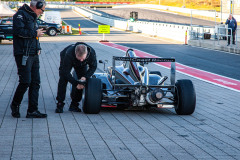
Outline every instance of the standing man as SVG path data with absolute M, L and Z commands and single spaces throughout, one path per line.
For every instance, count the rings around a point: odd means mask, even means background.
M 69 108 L 69 111 L 77 112 L 81 112 L 81 109 L 78 107 L 80 102 L 82 98 L 82 93 L 84 86 L 85 85 L 80 84 L 80 82 L 74 78 L 73 77 L 71 73 L 72 67 L 75 70 L 77 77 L 80 81 L 85 81 L 93 75 L 97 67 L 96 54 L 94 49 L 90 46 L 82 42 L 78 42 L 74 45 L 70 45 L 65 48 L 60 54 L 60 58 L 59 77 L 60 77 L 58 85 L 57 100 L 58 101 L 57 106 L 55 112 L 58 113 L 63 113 L 64 101 L 65 100 L 67 83 L 70 82 L 72 85 L 72 90 L 71 95 L 72 101 Z
M 231 33 L 232 31 L 232 44 L 236 45 L 235 44 L 235 35 L 237 27 L 237 21 L 236 20 L 232 15 L 231 13 L 228 18 L 229 19 L 227 19 L 225 24 L 228 24 L 228 36 L 229 34 L 228 39 L 228 45 L 227 46 L 231 45 L 230 44 Z
M 29 87 L 28 94 L 28 108 L 26 118 L 43 118 L 47 117 L 47 114 L 43 114 L 38 111 L 38 101 L 40 84 L 39 61 L 39 57 L 41 50 L 39 42 L 39 38 L 44 34 L 42 29 L 38 29 L 37 18 L 44 12 L 46 3 L 42 0 L 32 0 L 29 7 L 27 4 L 23 5 L 13 17 L 13 43 L 14 55 L 17 66 L 19 78 L 19 83 L 16 90 L 11 104 L 12 116 L 16 118 L 20 118 L 19 108 L 22 101 L 24 95 Z

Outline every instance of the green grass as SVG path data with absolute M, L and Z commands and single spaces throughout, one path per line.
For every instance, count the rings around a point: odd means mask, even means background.
M 63 26 L 67 25 L 64 20 L 63 22 L 62 20 L 62 26 Z
M 72 35 L 79 35 L 79 30 L 77 29 L 72 28 Z M 83 32 L 82 33 L 83 35 Z

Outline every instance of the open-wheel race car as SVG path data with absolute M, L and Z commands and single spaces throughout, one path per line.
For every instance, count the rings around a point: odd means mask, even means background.
M 88 79 L 83 92 L 83 111 L 86 113 L 95 114 L 99 113 L 102 105 L 108 106 L 115 106 L 122 109 L 141 109 L 154 107 L 157 108 L 175 108 L 176 113 L 180 115 L 188 115 L 194 113 L 196 102 L 196 96 L 194 86 L 191 80 L 185 79 L 178 80 L 175 84 L 175 58 L 141 58 L 137 57 L 132 49 L 129 49 L 124 57 L 113 57 L 112 66 L 105 69 L 106 62 L 101 60 L 98 62 L 104 64 L 104 73 L 95 73 L 92 77 Z M 167 62 L 171 63 L 170 76 L 170 82 L 169 86 L 164 83 L 168 77 L 166 76 L 162 76 L 159 71 L 150 71 L 143 65 L 151 62 Z M 116 66 L 116 61 L 122 61 L 122 65 Z

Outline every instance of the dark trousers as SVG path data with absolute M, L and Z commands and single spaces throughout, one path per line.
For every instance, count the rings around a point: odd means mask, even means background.
M 235 44 L 235 31 L 232 31 L 232 44 Z M 229 34 L 228 39 L 228 44 L 230 44 L 231 35 L 230 37 L 231 33 L 231 30 L 228 30 L 228 36 Z
M 28 112 L 32 112 L 38 110 L 38 101 L 40 85 L 40 78 L 39 67 L 40 69 L 39 62 L 39 56 L 37 55 L 30 55 L 25 66 L 22 65 L 22 56 L 24 55 L 18 55 L 14 57 L 16 58 L 15 59 L 17 66 L 19 78 L 19 83 L 15 92 L 13 99 L 12 104 L 18 106 L 21 104 L 23 97 L 28 88 L 29 88 L 28 93 Z
M 59 74 L 60 78 L 58 83 L 58 87 L 57 96 L 56 98 L 59 103 L 63 103 L 65 99 L 66 95 L 66 90 L 68 82 L 68 81 L 61 72 L 62 66 L 61 68 L 61 63 L 60 65 L 60 69 Z M 82 93 L 83 89 L 79 90 L 76 88 L 76 85 L 72 85 L 72 89 L 71 94 L 72 101 L 73 103 L 77 103 L 81 101 L 82 97 Z M 87 66 L 83 66 L 83 67 L 76 70 L 75 71 L 76 75 L 73 76 L 78 79 L 79 79 L 84 76 L 85 76 L 85 75 L 87 71 Z

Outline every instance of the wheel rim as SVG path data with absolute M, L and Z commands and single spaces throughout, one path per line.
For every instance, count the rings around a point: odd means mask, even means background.
M 82 94 L 82 108 L 84 106 L 85 102 L 85 89 L 84 87 Z
M 177 93 L 175 93 L 176 95 L 175 99 L 177 103 L 175 105 L 175 109 L 178 110 L 179 106 L 179 92 L 177 87 L 175 87 L 175 91 Z
M 56 33 L 57 32 L 53 29 L 52 29 L 49 31 L 50 35 L 55 35 Z

